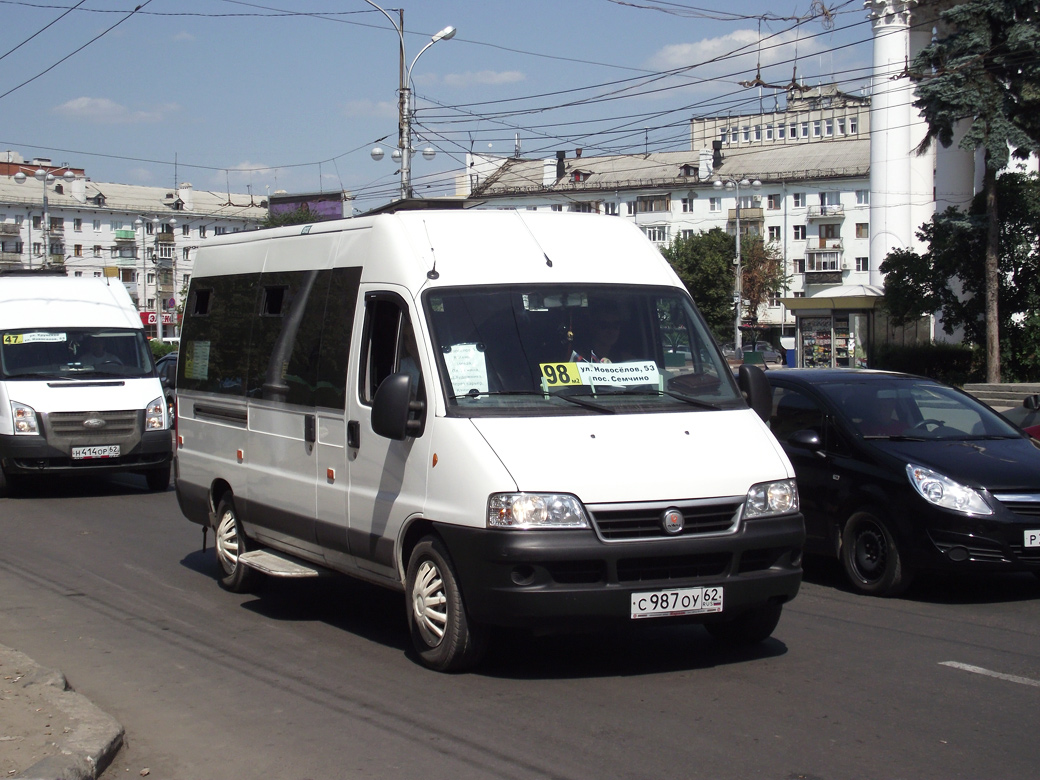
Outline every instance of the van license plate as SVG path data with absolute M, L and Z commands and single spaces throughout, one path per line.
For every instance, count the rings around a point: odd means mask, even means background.
M 99 446 L 94 446 L 72 447 L 71 454 L 73 460 L 88 459 L 95 459 L 120 457 L 120 445 L 101 445 Z
M 1040 530 L 1026 530 L 1024 533 L 1024 547 L 1040 547 Z
M 631 599 L 631 619 L 678 616 L 705 613 L 721 612 L 723 608 L 723 587 L 706 587 L 700 588 L 674 589 L 649 592 L 633 593 Z

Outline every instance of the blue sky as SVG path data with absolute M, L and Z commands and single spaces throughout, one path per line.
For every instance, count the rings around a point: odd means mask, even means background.
M 164 186 L 187 180 L 197 188 L 241 192 L 350 190 L 363 210 L 393 199 L 399 179 L 389 155 L 375 163 L 368 152 L 378 143 L 389 151 L 397 140 L 398 36 L 384 16 L 361 0 L 0 0 L 5 36 L 0 52 L 0 147 L 85 168 L 93 180 Z M 848 92 L 868 86 L 870 26 L 861 0 L 824 0 L 831 18 L 805 18 L 816 5 L 807 0 L 570 0 L 510 2 L 467 0 L 380 3 L 395 20 L 403 7 L 409 64 L 435 32 L 450 24 L 459 29 L 455 39 L 438 42 L 421 56 L 412 73 L 417 112 L 415 147 L 439 150 L 432 162 L 415 155 L 412 176 L 419 195 L 450 192 L 448 171 L 461 170 L 467 150 L 512 155 L 518 136 L 523 156 L 554 156 L 554 150 L 581 147 L 589 154 L 688 149 L 685 123 L 692 116 L 710 116 L 774 105 L 774 90 L 739 86 L 757 75 L 768 84 L 788 84 L 795 72 L 810 85 L 837 79 Z

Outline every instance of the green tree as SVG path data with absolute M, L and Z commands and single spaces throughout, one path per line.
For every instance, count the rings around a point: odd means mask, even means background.
M 958 147 L 968 150 L 983 149 L 985 160 L 984 186 L 986 225 L 984 261 L 985 343 L 987 358 L 987 381 L 1000 382 L 999 247 L 1001 223 L 996 181 L 998 171 L 1005 168 L 1012 154 L 1022 159 L 1040 148 L 1040 60 L 1035 53 L 1040 49 L 1040 11 L 1035 0 L 966 0 L 940 13 L 941 27 L 953 32 L 933 42 L 916 57 L 913 66 L 917 98 L 914 103 L 928 124 L 928 133 L 919 150 L 926 150 L 936 138 L 945 148 L 951 145 L 960 122 L 965 131 Z
M 758 311 L 768 298 L 784 289 L 788 281 L 781 252 L 775 243 L 765 243 L 761 236 L 745 235 L 742 241 L 742 299 L 744 307 L 742 318 L 750 321 L 752 325 L 756 325 L 758 320 Z
M 297 208 L 291 211 L 274 214 L 269 210 L 268 214 L 261 224 L 261 228 L 267 228 L 291 225 L 312 223 L 322 220 L 319 215 L 311 211 L 308 205 L 304 203 Z
M 733 264 L 735 245 L 733 237 L 719 228 L 676 239 L 662 252 L 687 288 L 717 341 L 726 342 L 732 339 L 735 312 L 733 306 L 734 275 Z
M 885 307 L 896 324 L 904 324 L 934 312 L 941 312 L 946 333 L 962 327 L 968 344 L 986 345 L 990 321 L 986 296 L 987 273 L 982 260 L 987 252 L 989 221 L 986 193 L 977 195 L 967 213 L 951 207 L 921 227 L 918 236 L 929 248 L 922 256 L 908 249 L 890 253 L 879 269 L 885 274 Z M 1040 178 L 1007 172 L 996 180 L 996 195 L 1003 207 L 998 238 L 998 301 L 1001 365 L 998 370 L 1008 379 L 1040 381 L 1040 359 L 1036 350 L 1040 342 Z

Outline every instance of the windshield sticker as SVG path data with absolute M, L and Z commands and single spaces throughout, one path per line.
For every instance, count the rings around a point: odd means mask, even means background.
M 620 386 L 650 384 L 658 385 L 660 381 L 660 373 L 655 361 L 629 361 L 616 363 L 595 363 L 581 362 L 559 363 L 541 363 L 540 368 L 546 387 L 558 387 L 570 385 L 609 385 Z
M 2 337 L 4 345 L 17 344 L 42 343 L 50 343 L 63 342 L 67 341 L 67 337 L 66 333 L 44 332 L 33 332 L 21 334 L 6 334 Z
M 486 362 L 483 345 L 474 343 L 453 344 L 443 354 L 450 381 L 455 394 L 462 395 L 475 391 L 479 393 L 486 393 L 489 388 L 488 383 Z
M 210 353 L 210 341 L 191 341 L 186 344 L 184 352 L 185 362 L 185 378 L 204 380 L 208 379 L 208 369 Z

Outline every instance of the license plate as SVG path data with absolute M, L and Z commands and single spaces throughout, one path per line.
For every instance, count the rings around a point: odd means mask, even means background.
M 723 608 L 723 587 L 706 587 L 704 588 L 687 588 L 635 593 L 631 597 L 631 619 L 678 616 L 705 613 L 721 612 Z
M 1040 547 L 1040 530 L 1026 530 L 1024 533 L 1024 547 Z
M 72 447 L 71 454 L 73 460 L 88 459 L 95 459 L 119 457 L 120 453 L 120 445 L 101 445 L 99 446 L 94 446 Z

